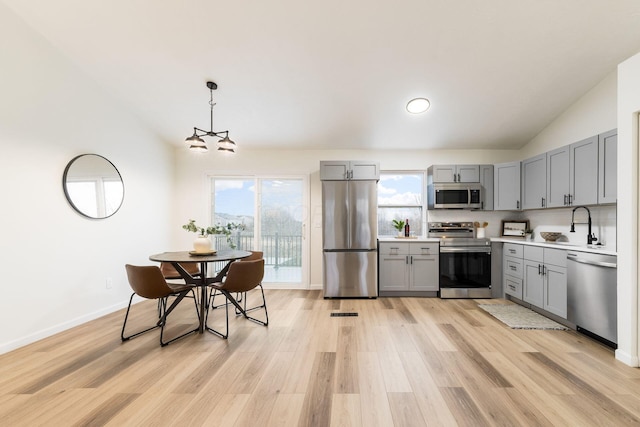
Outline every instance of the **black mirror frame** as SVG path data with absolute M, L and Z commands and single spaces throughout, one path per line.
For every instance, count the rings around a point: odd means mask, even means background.
M 63 174 L 62 181 L 63 191 L 68 202 L 75 211 L 86 218 L 98 220 L 108 218 L 112 216 L 117 212 L 118 212 L 124 202 L 124 195 L 125 193 L 124 182 L 118 168 L 107 158 L 98 154 L 92 153 L 85 153 L 77 156 L 70 160 L 66 166 Z M 76 160 L 86 156 L 95 156 L 102 159 L 111 165 L 117 174 L 122 185 L 122 190 L 123 192 L 122 197 L 118 206 L 111 214 L 104 216 L 100 216 L 96 217 L 88 215 L 85 213 L 75 205 L 67 189 L 67 177 L 70 169 Z

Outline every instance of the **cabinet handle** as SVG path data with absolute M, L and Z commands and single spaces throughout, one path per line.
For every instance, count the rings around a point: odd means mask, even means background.
M 516 289 L 514 285 L 509 284 L 508 287 L 513 291 L 517 290 Z
M 413 256 L 408 257 L 410 258 L 410 264 L 413 264 Z
M 519 209 L 520 209 L 520 202 L 518 199 L 516 202 L 516 208 Z
M 542 270 L 541 269 L 542 267 L 539 263 L 538 266 L 538 273 L 539 275 L 543 274 L 541 272 Z
M 546 275 L 546 268 L 543 264 L 542 269 L 542 274 L 543 276 Z
M 545 205 L 545 199 L 543 196 L 541 199 L 541 207 L 543 207 L 544 209 Z
M 516 271 L 517 270 L 515 266 L 511 265 L 509 266 L 511 270 Z
M 460 174 L 458 174 L 458 182 L 461 182 Z
M 568 205 L 568 198 L 566 194 L 565 193 L 564 198 L 563 205 L 566 206 Z
M 510 253 L 515 254 L 516 252 L 516 250 L 514 249 L 509 249 L 509 251 Z
M 573 205 L 573 197 L 570 193 L 568 196 L 568 204 L 569 206 Z

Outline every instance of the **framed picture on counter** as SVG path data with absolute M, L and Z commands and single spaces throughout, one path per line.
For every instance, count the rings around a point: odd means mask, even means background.
M 529 228 L 529 220 L 502 220 L 502 230 L 501 235 L 507 237 L 525 237 L 525 233 Z

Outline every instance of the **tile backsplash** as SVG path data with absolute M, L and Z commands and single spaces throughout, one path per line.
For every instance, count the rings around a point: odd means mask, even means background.
M 559 239 L 581 245 L 587 243 L 587 224 L 575 224 L 575 233 L 569 233 L 573 208 L 557 208 L 553 209 L 530 210 L 521 212 L 497 211 L 442 210 L 428 210 L 428 222 L 462 221 L 469 222 L 489 222 L 486 231 L 486 237 L 499 237 L 501 233 L 501 225 L 503 220 L 529 220 L 530 227 L 534 232 L 534 241 L 545 241 L 540 236 L 541 231 L 561 232 L 563 236 Z M 592 219 L 592 231 L 601 243 L 614 251 L 616 247 L 616 205 L 611 205 L 589 206 Z M 587 213 L 585 209 L 580 209 L 575 212 L 575 222 L 587 223 Z

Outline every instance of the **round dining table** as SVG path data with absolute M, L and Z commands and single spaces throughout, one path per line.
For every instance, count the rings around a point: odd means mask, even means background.
M 251 255 L 251 252 L 240 250 L 228 249 L 230 250 L 222 250 L 209 254 L 203 254 L 186 251 L 174 252 L 167 252 L 151 255 L 149 259 L 156 262 L 166 262 L 171 263 L 186 283 L 200 287 L 201 292 L 200 303 L 199 333 L 203 333 L 205 329 L 205 315 L 208 308 L 207 286 L 212 283 L 220 282 L 225 275 L 231 263 L 239 259 L 245 258 Z M 214 262 L 228 262 L 215 276 L 209 277 L 207 273 L 208 268 L 208 264 Z M 188 263 L 200 263 L 200 273 L 196 275 L 189 274 L 181 265 Z

